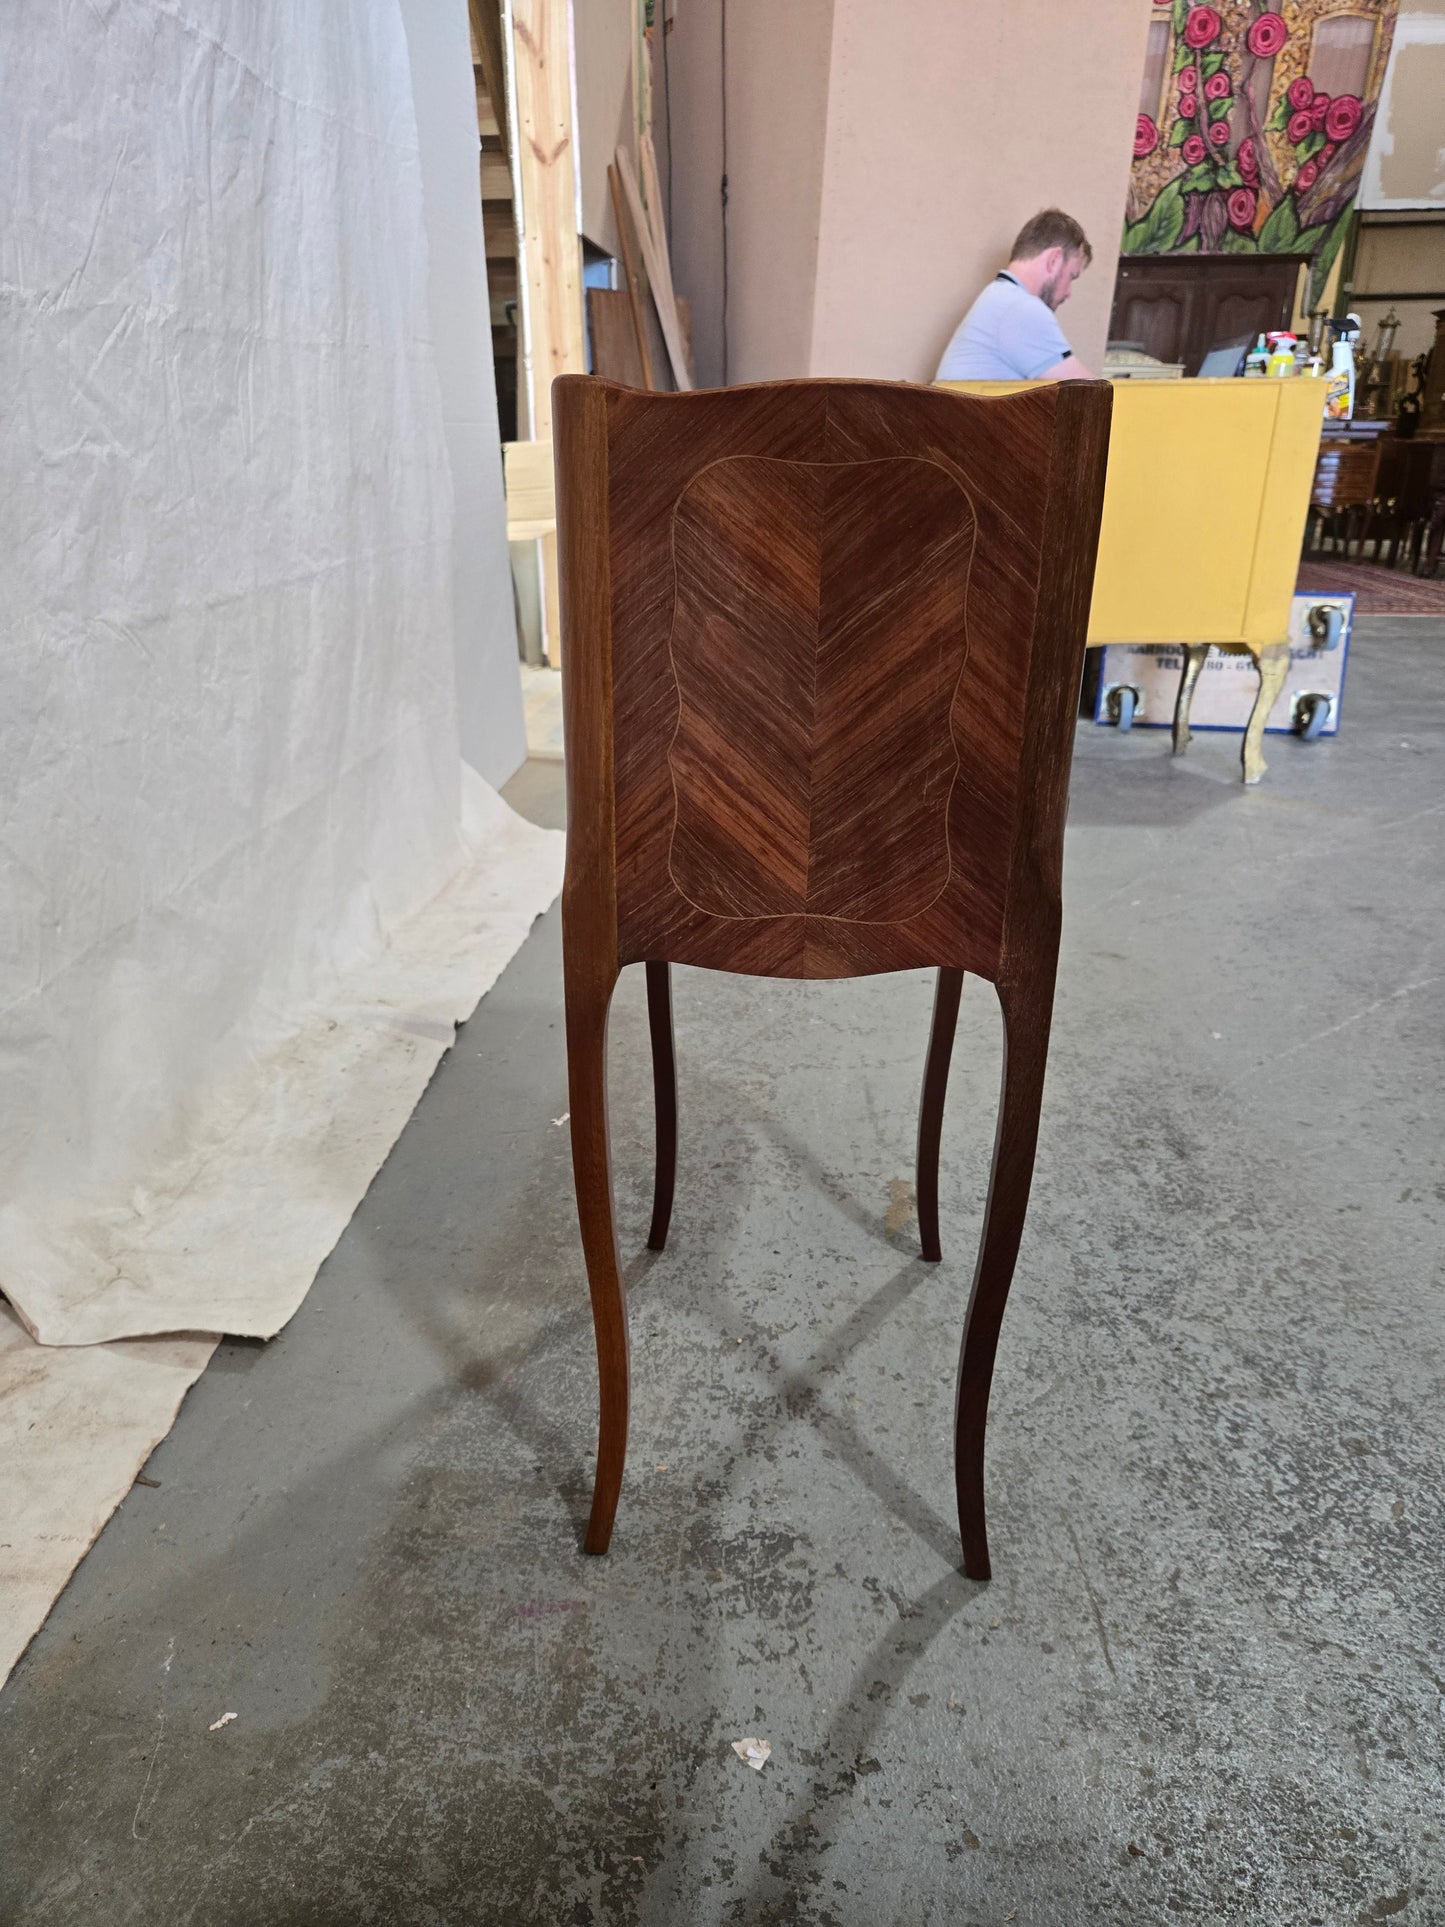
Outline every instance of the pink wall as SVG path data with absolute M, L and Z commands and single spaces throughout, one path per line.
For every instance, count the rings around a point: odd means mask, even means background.
M 1150 7 L 1139 0 L 1013 0 L 1005 7 L 974 0 L 787 0 L 731 0 L 728 8 L 729 372 L 732 381 L 801 375 L 871 375 L 927 381 L 952 328 L 983 282 L 1003 263 L 1017 227 L 1042 205 L 1063 204 L 1082 221 L 1095 246 L 1095 263 L 1060 318 L 1083 361 L 1097 368 L 1102 357 L 1124 210 Z M 721 255 L 718 187 L 721 174 L 719 9 L 715 0 L 685 0 L 668 45 L 673 120 L 675 281 L 692 300 L 699 379 L 721 380 Z M 665 145 L 659 59 L 656 140 Z
M 708 0 L 704 4 L 680 8 L 667 44 L 666 86 L 660 52 L 654 59 L 654 141 L 664 182 L 671 187 L 671 255 L 675 288 L 691 302 L 693 360 L 700 386 L 719 386 L 723 380 L 720 179 L 722 171 L 719 26 L 717 5 Z M 671 156 L 669 152 L 666 106 L 671 91 Z
M 733 382 L 797 376 L 808 373 L 828 105 L 829 58 L 835 0 L 729 0 L 727 11 L 728 295 L 728 375 Z M 716 0 L 683 0 L 668 40 L 667 63 L 672 99 L 674 281 L 694 309 L 694 354 L 700 383 L 722 380 L 722 235 L 720 185 L 723 171 L 721 12 Z M 654 51 L 654 139 L 666 166 L 666 114 L 661 51 Z
M 1014 0 L 1002 7 L 971 0 L 910 0 L 907 6 L 878 6 L 874 0 L 836 0 L 822 212 L 809 373 L 929 380 L 952 329 L 984 281 L 1006 262 L 1010 241 L 1028 215 L 1049 204 L 1062 205 L 1084 224 L 1096 258 L 1060 318 L 1076 351 L 1096 372 L 1102 359 L 1125 204 L 1150 8 L 1136 0 L 1095 0 L 1087 9 L 1058 0 Z

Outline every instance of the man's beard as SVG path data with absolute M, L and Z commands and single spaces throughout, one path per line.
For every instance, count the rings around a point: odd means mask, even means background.
M 1062 269 L 1041 288 L 1040 297 L 1051 311 L 1056 311 L 1062 303 L 1067 287 L 1067 268 Z

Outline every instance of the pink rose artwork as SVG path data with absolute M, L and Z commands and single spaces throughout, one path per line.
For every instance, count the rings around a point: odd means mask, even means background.
M 1208 131 L 1208 140 L 1214 147 L 1222 147 L 1227 145 L 1230 136 L 1228 123 L 1227 119 L 1220 119 L 1210 124 Z
M 1294 110 L 1307 110 L 1313 107 L 1316 92 L 1312 80 L 1306 75 L 1302 75 L 1291 84 L 1286 96 L 1289 106 Z
M 1315 103 L 1309 114 L 1311 128 L 1316 131 L 1323 129 L 1331 103 L 1330 97 L 1317 94 Z
M 1318 165 L 1321 169 L 1325 167 L 1336 151 L 1333 143 L 1327 142 L 1320 150 L 1315 158 Z
M 1158 126 L 1150 116 L 1140 113 L 1137 118 L 1133 153 L 1136 159 L 1145 157 L 1157 147 L 1159 140 Z
M 1281 15 L 1276 12 L 1265 12 L 1252 23 L 1246 36 L 1246 44 L 1249 52 L 1257 58 L 1271 58 L 1280 52 L 1289 37 L 1289 31 Z
M 1223 71 L 1211 77 L 1205 84 L 1204 92 L 1207 99 L 1216 100 L 1227 98 L 1233 92 L 1229 76 Z
M 1253 187 L 1243 186 L 1232 191 L 1228 197 L 1227 211 L 1230 224 L 1237 230 L 1246 231 L 1252 228 L 1257 208 L 1257 195 Z
M 1297 194 L 1303 195 L 1313 186 L 1318 175 L 1319 169 L 1316 161 L 1310 160 L 1300 168 L 1295 178 L 1294 187 Z
M 1219 36 L 1222 26 L 1221 16 L 1215 8 L 1206 5 L 1192 7 L 1187 16 L 1183 36 L 1187 46 L 1197 51 L 1209 45 Z
M 1177 87 L 1181 94 L 1187 93 L 1192 94 L 1197 92 L 1198 86 L 1198 70 L 1193 66 L 1187 66 L 1179 71 L 1176 80 Z
M 1190 166 L 1197 165 L 1206 158 L 1207 150 L 1205 142 L 1198 134 L 1191 134 L 1182 145 L 1181 152 L 1184 162 Z
M 1293 144 L 1297 144 L 1307 138 L 1312 130 L 1313 124 L 1312 116 L 1308 110 L 1302 110 L 1292 115 L 1287 123 L 1286 132 L 1287 139 Z
M 1241 144 L 1236 157 L 1237 163 L 1246 183 L 1253 185 L 1258 179 L 1258 165 L 1255 139 L 1248 136 Z
M 1192 119 L 1196 117 L 1198 109 L 1198 102 L 1195 94 L 1181 96 L 1178 106 L 1180 117 L 1186 119 Z
M 1332 100 L 1328 105 L 1324 118 L 1323 127 L 1328 139 L 1332 142 L 1341 142 L 1351 137 L 1359 128 L 1363 115 L 1363 107 L 1359 98 L 1352 95 L 1341 95 Z

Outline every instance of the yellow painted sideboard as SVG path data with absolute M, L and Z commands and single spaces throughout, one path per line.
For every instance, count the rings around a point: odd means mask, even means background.
M 1251 654 L 1260 673 L 1260 690 L 1245 733 L 1242 754 L 1244 781 L 1257 783 L 1265 768 L 1262 753 L 1264 723 L 1288 672 L 1290 615 L 1323 415 L 1325 382 L 1299 378 L 1117 382 L 1102 522 L 1088 643 L 1168 643 L 1184 648 L 1185 665 L 1175 717 L 1174 748 L 1182 752 L 1189 739 L 1189 704 L 1209 647 Z M 1032 383 L 941 383 L 972 394 L 1005 394 Z

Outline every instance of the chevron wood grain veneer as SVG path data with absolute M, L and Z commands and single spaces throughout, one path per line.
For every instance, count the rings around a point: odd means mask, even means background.
M 605 1089 L 605 1021 L 620 968 L 645 963 L 657 1102 L 657 1173 L 650 1245 L 663 1246 L 672 1206 L 677 1127 L 669 965 L 678 962 L 749 974 L 818 979 L 936 966 L 939 976 L 920 1115 L 916 1188 L 923 1256 L 939 1259 L 937 1161 L 949 1061 L 964 972 L 993 981 L 1005 1016 L 1006 1048 L 997 1144 L 956 1389 L 955 1467 L 965 1571 L 988 1578 L 982 1451 L 991 1370 L 1031 1186 L 1059 943 L 1062 842 L 1073 731 L 1102 501 L 1112 391 L 1102 382 L 1064 383 L 986 399 L 873 381 L 791 382 L 672 396 L 566 376 L 554 384 L 569 824 L 563 924 L 572 1144 L 580 1224 L 594 1311 L 601 1383 L 600 1451 L 586 1549 L 607 1550 L 620 1491 L 628 1421 L 628 1336 L 611 1192 Z

